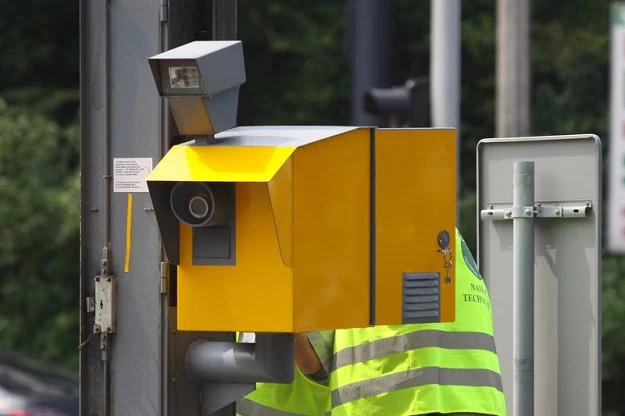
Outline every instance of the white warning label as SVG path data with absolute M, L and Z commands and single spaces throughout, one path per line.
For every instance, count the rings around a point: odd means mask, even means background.
M 113 192 L 148 192 L 147 182 L 146 179 L 152 170 L 152 158 L 114 158 L 113 175 Z

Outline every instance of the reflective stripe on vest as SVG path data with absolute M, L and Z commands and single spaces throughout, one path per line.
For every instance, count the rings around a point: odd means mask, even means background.
M 334 354 L 334 365 L 335 369 L 345 366 L 409 350 L 420 348 L 437 347 L 447 349 L 474 349 L 485 350 L 496 354 L 494 339 L 491 335 L 475 332 L 450 332 L 438 330 L 424 330 L 377 340 L 367 343 L 343 349 Z
M 501 378 L 499 374 L 488 370 L 472 369 L 452 369 L 432 367 L 409 370 L 383 376 L 346 385 L 332 391 L 332 405 L 335 407 L 361 398 L 394 391 L 395 390 L 432 384 L 441 385 L 454 385 L 479 387 L 484 386 L 493 387 L 500 391 L 503 391 Z

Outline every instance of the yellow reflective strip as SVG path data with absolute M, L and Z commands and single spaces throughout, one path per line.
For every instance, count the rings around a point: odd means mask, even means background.
M 126 247 L 125 251 L 124 272 L 127 273 L 129 272 L 130 259 L 131 251 L 132 217 L 132 205 L 133 197 L 131 193 L 128 193 L 127 200 L 127 205 L 126 228 Z

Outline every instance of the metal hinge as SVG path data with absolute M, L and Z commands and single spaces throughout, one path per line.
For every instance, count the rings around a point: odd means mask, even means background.
M 160 293 L 165 295 L 168 291 L 169 269 L 170 265 L 166 262 L 161 262 L 160 265 Z
M 517 218 L 582 218 L 588 216 L 593 207 L 591 201 L 566 201 L 564 202 L 551 202 L 547 203 L 537 202 L 533 206 L 521 207 L 514 207 L 509 204 L 487 204 L 488 208 L 480 210 L 480 218 L 483 220 L 511 220 Z
M 86 301 L 85 304 L 86 311 L 87 313 L 91 313 L 95 312 L 95 298 L 93 297 L 86 297 L 85 300 Z

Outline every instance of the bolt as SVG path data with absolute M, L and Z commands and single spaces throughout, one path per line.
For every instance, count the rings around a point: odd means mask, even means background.
M 106 280 L 107 282 L 111 282 L 113 280 L 109 277 L 107 277 Z
M 153 212 L 154 210 L 154 208 L 149 207 L 145 207 L 147 208 L 144 208 L 144 212 L 149 213 L 149 212 Z
M 94 332 L 98 333 L 101 332 L 101 328 L 100 325 L 95 325 L 94 328 Z
M 537 208 L 538 207 L 541 207 L 543 205 L 540 203 L 536 203 Z
M 111 331 L 112 333 L 112 329 L 110 326 L 106 328 L 106 332 L 110 333 Z
M 100 277 L 96 277 L 95 280 L 97 282 L 101 281 L 100 280 Z
M 554 211 L 554 215 L 557 216 L 561 216 L 561 211 L 560 209 L 557 209 Z
M 527 217 L 529 217 L 533 216 L 533 210 L 530 208 L 526 208 L 524 211 L 524 215 Z
M 494 208 L 494 205 L 493 204 L 489 204 L 489 209 L 493 210 L 492 209 Z
M 512 212 L 510 211 L 506 211 L 505 214 L 506 217 L 510 217 L 512 214 Z
M 591 207 L 591 202 L 586 202 L 586 207 Z

